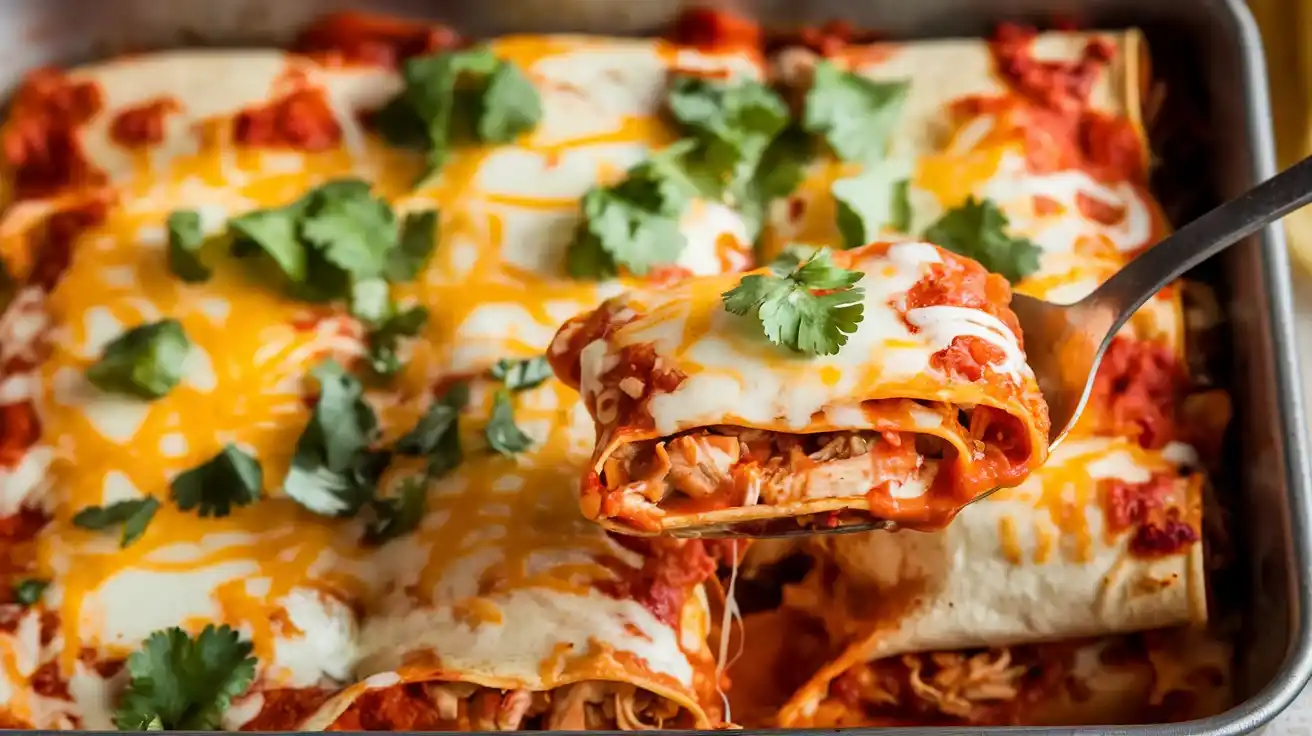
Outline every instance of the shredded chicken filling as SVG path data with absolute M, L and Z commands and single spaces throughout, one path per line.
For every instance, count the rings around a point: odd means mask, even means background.
M 780 504 L 805 499 L 861 496 L 873 490 L 920 495 L 929 486 L 947 444 L 936 436 L 901 432 L 865 430 L 800 435 L 721 425 L 682 433 L 667 439 L 622 445 L 605 461 L 603 481 L 609 490 L 624 489 L 625 502 L 637 513 L 679 499 L 709 508 Z
M 885 709 L 898 711 L 910 708 L 918 710 L 926 706 L 944 715 L 974 721 L 984 706 L 1015 700 L 1020 694 L 1024 678 L 1031 668 L 1013 660 L 1010 650 L 1002 648 L 976 653 L 942 652 L 923 655 L 905 655 L 900 658 L 900 668 L 893 662 L 881 661 L 854 668 L 838 678 L 832 689 L 833 695 L 849 703 L 876 711 Z
M 566 685 L 550 691 L 504 690 L 460 682 L 428 683 L 423 690 L 443 721 L 480 731 L 541 730 L 642 730 L 659 729 L 679 716 L 680 706 L 666 699 L 626 683 L 588 682 Z

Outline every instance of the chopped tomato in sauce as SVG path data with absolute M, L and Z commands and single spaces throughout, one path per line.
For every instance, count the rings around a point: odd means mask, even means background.
M 968 381 L 978 381 L 984 378 L 986 366 L 1003 363 L 1006 356 L 1001 348 L 985 339 L 971 335 L 959 335 L 953 338 L 948 347 L 932 355 L 930 359 L 930 366 L 943 371 L 950 376 L 963 378 Z
M 148 101 L 121 111 L 112 120 L 110 128 L 110 136 L 112 140 L 126 147 L 137 147 L 159 143 L 164 140 L 166 119 L 167 115 L 181 109 L 180 103 L 175 98 L 165 97 Z
M 29 400 L 10 404 L 0 405 L 0 468 L 12 468 L 16 466 L 30 447 L 36 443 L 40 436 L 40 422 L 33 404 Z M 3 522 L 0 520 L 0 536 L 3 536 Z
M 1148 522 L 1140 527 L 1130 541 L 1129 549 L 1132 553 L 1146 557 L 1164 556 L 1180 552 L 1200 539 L 1198 531 L 1188 524 L 1178 518 L 1178 511 L 1171 509 L 1163 522 Z
M 357 11 L 346 11 L 325 15 L 300 34 L 292 48 L 298 52 L 312 55 L 326 63 L 334 65 L 357 64 L 395 68 L 409 58 L 428 55 L 460 47 L 463 43 L 459 34 L 449 27 Z
M 1003 276 L 989 272 L 978 262 L 942 251 L 943 258 L 940 262 L 931 264 L 925 274 L 906 293 L 904 314 L 914 309 L 933 306 L 954 306 L 984 311 L 1004 323 L 1023 345 L 1023 339 L 1017 318 L 1008 306 L 1011 298 L 1010 285 Z M 913 332 L 919 330 L 908 321 L 907 326 Z
M 1141 135 L 1129 119 L 1092 109 L 1088 102 L 1092 91 L 1116 49 L 1106 38 L 1091 38 L 1077 61 L 1035 59 L 1032 48 L 1036 34 L 1035 30 L 1006 23 L 1000 26 L 990 46 L 999 74 L 1009 82 L 1014 94 L 997 96 L 969 96 L 952 103 L 952 112 L 961 119 L 986 114 L 994 115 L 1003 131 L 1024 141 L 1027 160 L 1032 170 L 1043 172 L 1074 168 L 1083 169 L 1100 180 L 1142 182 L 1146 177 L 1146 160 Z
M 770 34 L 766 41 L 767 53 L 791 47 L 802 47 L 822 56 L 833 56 L 853 45 L 873 43 L 880 40 L 881 34 L 869 30 L 859 29 L 849 21 L 841 19 L 834 19 L 818 25 L 808 26 L 796 30 Z
M 0 138 L 5 163 L 13 168 L 14 196 L 20 199 L 48 196 L 65 189 L 104 184 L 107 176 L 85 157 L 78 129 L 102 109 L 103 103 L 101 89 L 93 82 L 73 82 L 59 69 L 43 68 L 29 74 L 13 99 L 9 116 Z
M 44 227 L 36 232 L 37 241 L 31 245 L 36 257 L 28 282 L 48 292 L 53 290 L 72 261 L 74 242 L 82 232 L 102 222 L 107 215 L 109 202 L 99 197 L 80 205 L 56 212 L 47 219 Z
M 667 36 L 676 43 L 710 51 L 728 51 L 744 49 L 755 50 L 761 46 L 762 34 L 760 26 L 750 19 L 722 10 L 707 8 L 694 8 L 683 12 L 676 20 Z
M 1180 481 L 1172 473 L 1155 473 L 1147 482 L 1136 483 L 1114 480 L 1104 484 L 1102 498 L 1108 533 L 1115 534 L 1135 528 L 1127 547 L 1132 554 L 1149 557 L 1169 555 L 1180 551 L 1199 540 L 1199 532 L 1184 519 L 1182 505 L 1187 501 L 1178 489 Z
M 1183 368 L 1169 347 L 1155 342 L 1118 336 L 1112 342 L 1104 356 L 1095 379 L 1090 400 L 1101 433 L 1135 438 L 1144 448 L 1155 449 L 1163 447 L 1177 436 L 1175 409 L 1184 385 L 1185 378 Z
M 1088 195 L 1083 192 L 1077 192 L 1075 200 L 1077 208 L 1086 218 L 1107 226 L 1114 226 L 1123 221 L 1126 215 L 1125 208 Z
M 635 537 L 613 533 L 611 537 L 624 547 L 643 555 L 643 567 L 636 571 L 626 565 L 617 565 L 612 568 L 620 574 L 618 579 L 599 586 L 600 591 L 616 598 L 635 600 L 662 622 L 677 628 L 688 596 L 695 587 L 714 575 L 717 567 L 715 560 L 708 554 L 704 542 L 696 539 L 685 540 L 659 537 Z
M 1106 39 L 1096 38 L 1089 41 L 1079 59 L 1075 61 L 1036 59 L 1032 53 L 1032 45 L 1038 34 L 1035 29 L 1005 22 L 998 27 L 991 43 L 991 48 L 999 71 L 1019 93 L 1031 98 L 1046 107 L 1057 109 L 1078 109 L 1085 104 L 1103 69 L 1114 56 L 1115 48 Z
M 235 124 L 235 139 L 242 144 L 255 147 L 283 147 L 309 152 L 325 151 L 336 146 L 341 142 L 342 131 L 323 89 L 308 87 L 294 91 L 271 102 L 265 106 L 242 111 L 237 117 Z
M 30 682 L 34 692 L 44 697 L 53 698 L 67 701 L 72 699 L 68 687 L 68 683 L 61 675 L 58 661 L 52 660 L 40 666 L 31 676 Z
M 368 690 L 361 694 L 351 705 L 327 730 L 332 731 L 444 731 L 459 729 L 457 723 L 442 718 L 435 703 L 428 695 L 423 683 L 409 683 L 390 687 Z
M 1104 500 L 1107 528 L 1111 533 L 1118 533 L 1144 521 L 1150 512 L 1165 507 L 1174 490 L 1175 476 L 1167 473 L 1156 473 L 1149 481 L 1141 483 L 1131 483 L 1115 479 L 1109 483 L 1105 491 Z
M 241 731 L 293 731 L 332 695 L 332 690 L 317 688 L 291 688 L 262 691 L 259 695 L 263 700 L 259 714 L 241 727 Z

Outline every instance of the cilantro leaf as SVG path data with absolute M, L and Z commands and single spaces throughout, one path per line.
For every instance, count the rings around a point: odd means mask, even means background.
M 517 391 L 530 389 L 540 385 L 552 376 L 552 370 L 544 355 L 526 359 L 501 359 L 489 370 L 492 377 L 502 381 L 510 391 Z
M 463 457 L 458 425 L 459 414 L 468 401 L 468 387 L 462 383 L 453 385 L 442 397 L 435 400 L 414 427 L 397 441 L 394 449 L 397 454 L 416 457 L 428 457 L 427 477 L 432 478 L 440 477 L 459 465 Z
M 168 233 L 168 261 L 171 272 L 184 281 L 191 283 L 200 283 L 208 280 L 212 274 L 211 270 L 203 264 L 199 256 L 200 251 L 205 242 L 199 212 L 188 210 L 179 210 L 171 213 L 166 221 Z
M 389 317 L 392 311 L 389 284 L 379 277 L 354 281 L 351 285 L 349 303 L 351 315 L 368 325 L 379 325 Z
M 392 251 L 387 264 L 387 279 L 393 283 L 405 283 L 413 280 L 424 267 L 435 249 L 439 218 L 438 210 L 425 210 L 407 214 L 403 222 L 398 247 Z
M 321 191 L 316 198 L 315 207 L 307 213 L 300 227 L 301 237 L 331 263 L 358 279 L 367 279 L 381 276 L 398 241 L 396 219 L 391 208 L 385 201 L 371 196 L 366 187 L 364 191 L 330 197 Z
M 403 485 L 398 495 L 394 497 L 374 500 L 372 506 L 375 516 L 373 522 L 366 526 L 364 538 L 365 544 L 378 545 L 409 533 L 418 527 L 426 513 L 426 485 L 417 479 Z
M 644 276 L 655 266 L 676 262 L 688 243 L 679 226 L 679 219 L 698 189 L 681 167 L 680 159 L 688 153 L 692 144 L 676 144 L 632 168 L 623 180 L 608 187 L 592 187 L 582 199 L 582 217 L 567 255 L 567 268 L 571 276 L 578 278 L 604 279 L 616 276 L 621 266 L 634 276 Z
M 740 193 L 772 140 L 787 126 L 789 119 L 788 108 L 782 99 L 767 86 L 750 79 L 723 80 L 691 75 L 679 75 L 672 79 L 667 99 L 668 108 L 685 133 L 699 144 L 691 157 L 720 191 L 735 195 Z
M 492 412 L 484 429 L 484 434 L 489 446 L 498 453 L 508 456 L 523 452 L 533 445 L 532 439 L 514 423 L 514 410 L 509 391 L 503 388 L 496 393 Z
M 1014 283 L 1038 270 L 1041 249 L 1027 238 L 1010 236 L 1006 231 L 1009 222 L 1004 213 L 990 199 L 976 200 L 972 195 L 961 205 L 945 213 L 924 232 L 924 239 L 951 251 L 975 260 L 990 271 L 1000 274 Z
M 234 253 L 265 252 L 280 267 L 288 293 L 295 298 L 315 302 L 347 300 L 352 315 L 375 330 L 374 364 L 379 375 L 390 375 L 401 367 L 395 356 L 396 337 L 405 332 L 384 326 L 394 318 L 389 284 L 413 279 L 424 266 L 436 245 L 437 211 L 414 212 L 404 218 L 398 229 L 397 217 L 386 201 L 373 195 L 367 182 L 356 179 L 341 179 L 324 183 L 288 206 L 256 211 L 231 220 Z
M 38 602 L 51 581 L 42 579 L 28 578 L 15 582 L 13 588 L 13 600 L 21 606 L 30 607 Z
M 263 484 L 262 468 L 258 460 L 232 444 L 228 444 L 210 460 L 177 476 L 171 483 L 171 496 L 180 509 L 187 511 L 198 508 L 201 517 L 224 517 L 229 515 L 232 506 L 246 506 L 258 500 L 262 494 Z
M 233 235 L 233 253 L 239 257 L 246 253 L 263 251 L 274 261 L 290 283 L 299 284 L 306 282 L 308 251 L 299 239 L 299 222 L 305 203 L 304 199 L 284 207 L 255 210 L 228 220 L 228 226 Z
M 883 161 L 870 164 L 857 176 L 835 181 L 831 187 L 832 194 L 836 201 L 837 225 L 844 241 L 844 247 L 850 249 L 873 241 L 885 230 L 905 231 L 909 224 L 908 179 L 911 167 L 900 162 Z
M 340 365 L 330 359 L 310 372 L 320 383 L 320 393 L 310 420 L 300 438 L 284 486 L 284 491 L 301 505 L 318 514 L 332 516 L 353 514 L 372 496 L 374 484 L 386 465 L 386 461 L 379 467 L 380 456 L 369 449 L 377 434 L 377 421 L 373 411 L 363 397 L 363 388 L 357 379 L 344 371 Z
M 886 82 L 873 81 L 854 73 L 842 70 L 830 62 L 821 59 L 815 66 L 813 84 L 806 94 L 802 124 L 806 131 L 823 138 L 838 158 L 845 161 L 868 162 L 877 161 L 885 155 L 890 138 L 910 88 L 909 81 Z
M 122 730 L 148 729 L 187 730 L 218 730 L 221 726 L 221 715 L 231 704 L 232 699 L 246 692 L 254 680 L 257 661 L 252 655 L 252 643 L 241 640 L 237 632 L 225 625 L 217 627 L 210 624 L 194 639 L 181 629 L 176 627 L 152 633 L 139 650 L 129 656 L 126 666 L 130 679 L 118 702 L 114 717 L 115 725 Z
M 413 58 L 407 61 L 402 71 L 404 86 L 402 92 L 385 106 L 376 119 L 381 134 L 393 145 L 425 149 L 429 166 L 416 185 L 421 185 L 439 172 L 453 146 L 467 142 L 506 143 L 535 127 L 543 115 L 540 97 L 532 84 L 514 64 L 497 58 L 490 50 L 484 47 Z
M 794 254 L 772 266 L 770 275 L 754 274 L 745 276 L 737 286 L 722 295 L 726 311 L 740 316 L 755 315 L 770 343 L 785 346 L 797 352 L 819 355 L 829 355 L 838 352 L 864 316 L 863 290 L 854 286 L 864 275 L 860 272 L 843 269 L 833 264 L 828 249 L 821 249 L 799 264 Z
M 401 369 L 402 365 L 397 353 L 397 348 L 401 338 L 417 336 L 428 319 L 429 313 L 425 307 L 417 305 L 408 309 L 393 313 L 368 335 L 368 357 L 371 367 L 377 375 L 386 376 L 393 375 Z
M 813 157 L 814 142 L 799 126 L 791 125 L 783 130 L 764 151 L 751 179 L 747 181 L 736 197 L 735 208 L 748 224 L 754 236 L 762 230 L 768 214 L 768 208 L 774 200 L 787 197 L 793 193 L 804 179 L 806 166 Z
M 175 320 L 168 319 L 138 326 L 127 331 L 106 346 L 100 359 L 86 370 L 86 378 L 95 386 L 105 392 L 123 394 L 147 400 L 158 399 L 170 392 L 181 380 L 185 361 L 192 347 L 180 323 Z
M 152 497 L 120 501 L 103 507 L 93 506 L 82 509 L 71 519 L 74 525 L 85 529 L 99 530 L 122 524 L 120 547 L 126 548 L 136 541 L 145 531 L 160 505 L 159 501 Z
M 514 64 L 501 62 L 488 78 L 485 92 L 482 96 L 480 113 L 477 122 L 478 140 L 487 143 L 506 143 L 531 130 L 537 125 L 543 113 L 539 95 L 528 78 Z

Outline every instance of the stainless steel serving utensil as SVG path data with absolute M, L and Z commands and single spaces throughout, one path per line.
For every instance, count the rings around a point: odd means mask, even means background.
M 1098 366 L 1113 336 L 1144 303 L 1191 268 L 1265 226 L 1312 201 L 1312 156 L 1236 198 L 1214 209 L 1142 253 L 1084 298 L 1070 305 L 1058 305 L 1016 293 L 1010 306 L 1019 318 L 1028 359 L 1049 409 L 1051 427 L 1048 439 L 1053 448 L 1066 436 L 1087 402 Z M 873 520 L 830 528 L 761 526 L 759 522 L 708 529 L 673 531 L 673 536 L 711 538 L 766 538 L 897 529 L 895 522 Z M 991 491 L 976 497 L 975 502 L 990 495 Z
M 1190 269 L 1256 231 L 1312 201 L 1312 156 L 1207 213 L 1140 254 L 1086 297 L 1070 305 L 1058 305 L 1017 294 L 1013 296 L 1011 307 L 1018 317 L 1024 339 L 1027 361 L 1033 370 L 1049 410 L 1051 422 L 1049 441 L 1053 448 L 1067 435 L 1087 402 L 1098 365 L 1113 336 L 1147 300 Z

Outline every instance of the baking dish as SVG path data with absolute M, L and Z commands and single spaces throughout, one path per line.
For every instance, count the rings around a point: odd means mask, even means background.
M 1309 641 L 1309 588 L 1301 573 L 1309 565 L 1308 468 L 1291 328 L 1287 266 L 1280 233 L 1271 231 L 1237 248 L 1198 275 L 1218 286 L 1229 321 L 1232 387 L 1237 411 L 1228 499 L 1234 501 L 1235 530 L 1243 574 L 1236 596 L 1244 600 L 1238 683 L 1242 703 L 1227 713 L 1195 723 L 1115 729 L 1120 734 L 1244 733 L 1262 725 L 1287 705 L 1312 672 L 1312 645 Z M 1245 10 L 1235 2 L 1209 0 L 1194 2 L 1008 0 L 1004 2 L 949 0 L 883 7 L 819 2 L 802 7 L 776 1 L 734 5 L 775 26 L 841 17 L 899 38 L 985 34 L 997 20 L 1008 19 L 1047 25 L 1059 19 L 1096 27 L 1140 26 L 1146 31 L 1157 67 L 1172 91 L 1167 104 L 1196 103 L 1207 121 L 1206 148 L 1180 158 L 1163 150 L 1169 162 L 1190 159 L 1212 185 L 1212 198 L 1232 196 L 1273 172 L 1266 94 L 1256 32 Z M 364 3 L 299 1 L 274 4 L 242 2 L 209 5 L 194 1 L 163 5 L 142 0 L 112 0 L 93 5 L 65 2 L 10 2 L 0 9 L 0 30 L 7 35 L 0 71 L 6 89 L 12 89 L 23 72 L 40 64 L 80 62 L 115 52 L 197 43 L 240 44 L 278 41 L 320 13 Z M 680 8 L 679 3 L 645 0 L 618 5 L 597 0 L 511 0 L 497 4 L 453 3 L 441 9 L 440 18 L 474 34 L 532 31 L 644 32 L 660 26 Z M 369 10 L 421 17 L 434 14 L 424 3 L 399 1 L 369 4 Z M 1184 197 L 1170 214 L 1178 224 L 1207 203 Z

